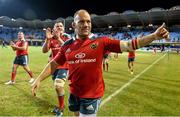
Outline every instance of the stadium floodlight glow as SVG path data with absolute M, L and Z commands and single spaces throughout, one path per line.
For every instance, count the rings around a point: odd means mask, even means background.
M 69 30 L 72 30 L 72 28 L 69 28 Z
M 46 28 L 43 28 L 44 31 L 46 31 Z
M 19 27 L 19 29 L 23 29 L 23 27 Z
M 3 27 L 3 25 L 0 25 L 0 27 Z
M 132 26 L 128 24 L 127 27 L 130 28 Z
M 107 27 L 110 29 L 113 27 L 110 25 Z
M 13 21 L 17 21 L 16 20 L 12 18 L 11 20 Z
M 151 27 L 154 25 L 150 23 L 148 26 Z

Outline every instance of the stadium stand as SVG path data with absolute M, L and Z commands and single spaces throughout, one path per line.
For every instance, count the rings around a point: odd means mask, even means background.
M 167 26 L 169 27 L 170 35 L 170 42 L 180 42 L 180 24 L 180 11 L 180 6 L 175 6 L 169 9 L 157 8 L 153 8 L 147 11 L 142 12 L 138 12 L 131 10 L 124 11 L 123 13 L 113 12 L 106 14 L 108 15 L 99 16 L 95 14 L 92 14 L 92 20 L 93 30 L 92 28 L 93 33 L 94 33 L 99 36 L 110 36 L 119 39 L 123 40 L 127 40 L 141 36 L 149 34 L 157 28 L 157 26 L 162 24 L 162 22 L 166 22 Z M 27 39 L 31 45 L 40 45 L 42 44 L 45 37 L 44 30 L 42 29 L 49 27 L 53 27 L 53 24 L 57 21 L 59 21 L 64 22 L 65 28 L 67 33 L 72 34 L 73 34 L 73 31 L 71 25 L 72 20 L 73 22 L 73 17 L 70 16 L 64 19 L 63 18 L 59 18 L 55 20 L 45 19 L 47 20 L 42 21 L 37 19 L 32 21 L 26 20 L 20 18 L 16 19 L 10 18 L 5 16 L 1 16 L 0 19 L 0 39 L 5 41 L 8 42 L 17 38 L 16 35 L 19 30 L 23 31 L 25 34 Z M 157 41 L 154 43 L 162 43 L 165 41 Z

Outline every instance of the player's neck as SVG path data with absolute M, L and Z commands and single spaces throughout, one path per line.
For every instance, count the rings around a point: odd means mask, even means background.
M 25 38 L 20 38 L 22 39 L 18 39 L 21 41 L 25 41 Z
M 88 36 L 86 36 L 76 35 L 76 39 L 83 40 L 84 40 L 88 38 Z

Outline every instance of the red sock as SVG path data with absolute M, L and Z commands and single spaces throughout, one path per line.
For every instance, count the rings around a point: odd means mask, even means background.
M 12 72 L 11 75 L 11 81 L 15 81 L 16 73 L 17 72 Z
M 108 63 L 106 63 L 106 66 L 108 72 Z
M 103 64 L 103 70 L 105 70 L 105 64 Z
M 32 71 L 28 71 L 29 76 L 32 78 L 33 78 L 33 76 Z
M 64 109 L 64 95 L 60 96 L 58 96 L 59 107 L 60 109 Z

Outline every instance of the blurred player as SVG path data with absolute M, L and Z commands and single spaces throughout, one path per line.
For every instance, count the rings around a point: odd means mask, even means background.
M 16 83 L 15 82 L 15 81 L 17 69 L 20 66 L 18 65 L 23 66 L 24 70 L 28 73 L 31 79 L 30 78 L 29 83 L 32 83 L 34 81 L 33 74 L 28 65 L 28 43 L 25 39 L 24 37 L 24 33 L 22 32 L 18 32 L 18 41 L 15 43 L 11 42 L 10 45 L 15 52 L 16 50 L 16 56 L 14 60 L 12 71 L 11 76 L 11 80 L 5 83 L 6 84 L 8 85 Z
M 114 53 L 114 56 L 115 60 L 118 60 L 118 53 Z
M 2 48 L 5 48 L 3 47 L 7 48 L 6 43 L 3 39 L 2 44 Z
M 165 28 L 165 23 L 160 27 L 153 33 L 148 35 L 141 38 L 135 39 L 128 41 L 123 41 L 112 39 L 108 37 L 94 37 L 91 33 L 91 29 L 92 27 L 90 14 L 85 10 L 78 10 L 74 15 L 74 20 L 72 24 L 75 31 L 76 36 L 68 41 L 62 46 L 60 51 L 56 57 L 50 62 L 47 65 L 32 85 L 32 95 L 35 95 L 38 88 L 39 88 L 41 80 L 47 77 L 55 70 L 57 66 L 62 65 L 67 61 L 69 65 L 69 78 L 68 76 L 69 82 L 70 91 L 69 102 L 69 109 L 74 112 L 75 116 L 86 117 L 96 117 L 96 116 L 101 99 L 104 93 L 105 86 L 102 73 L 102 63 L 104 52 L 108 51 L 113 52 L 120 53 L 124 51 L 132 51 L 141 47 L 145 46 L 155 40 L 166 38 L 168 37 L 169 33 Z
M 133 70 L 134 66 L 133 68 L 134 64 L 135 56 L 135 51 L 131 51 L 129 52 L 128 53 L 128 72 L 129 70 L 131 74 L 134 74 L 134 68 Z
M 46 29 L 46 39 L 44 44 L 43 45 L 42 51 L 43 53 L 47 53 L 50 49 L 51 51 L 51 58 L 49 59 L 53 59 L 57 54 L 60 50 L 61 49 L 61 45 L 68 39 L 69 39 L 69 35 L 65 34 L 64 31 L 64 24 L 63 26 L 62 22 L 56 22 L 54 26 L 53 30 L 52 32 L 50 28 Z M 68 69 L 68 65 L 66 63 L 63 65 L 59 66 L 56 70 L 52 75 L 52 80 L 53 78 L 55 88 L 57 93 L 58 99 L 58 107 L 54 107 L 56 108 L 52 111 L 58 115 L 62 114 L 62 113 L 64 109 L 64 85 L 66 80 Z
M 156 54 L 157 52 L 157 47 L 155 47 L 157 46 L 153 47 L 153 53 Z
M 103 69 L 104 71 L 108 71 L 109 65 L 109 59 L 108 61 L 110 52 L 108 51 L 106 51 L 103 58 Z

